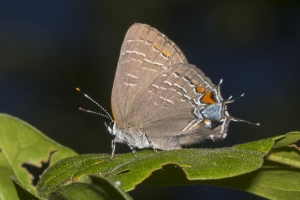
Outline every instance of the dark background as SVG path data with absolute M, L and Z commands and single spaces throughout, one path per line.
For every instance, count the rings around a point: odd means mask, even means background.
M 299 116 L 300 28 L 299 1 L 284 0 L 214 1 L 199 1 L 185 0 L 163 1 L 159 0 L 143 1 L 105 1 L 101 0 L 93 1 L 64 0 L 56 1 L 0 1 L 0 111 L 21 118 L 36 127 L 51 138 L 81 154 L 86 153 L 110 153 L 112 136 L 104 129 L 104 118 L 78 111 L 78 106 L 96 111 L 100 111 L 95 105 L 75 91 L 75 87 L 79 87 L 110 111 L 110 96 L 121 45 L 127 29 L 135 22 L 146 23 L 156 28 L 165 34 L 179 46 L 186 56 L 189 62 L 198 66 L 217 84 L 222 77 L 223 81 L 221 88 L 224 99 L 232 95 L 236 97 L 245 92 L 245 96 L 229 106 L 229 112 L 232 116 L 260 123 L 260 127 L 239 123 L 231 123 L 228 136 L 223 142 L 215 143 L 208 141 L 197 146 L 204 147 L 223 147 L 283 134 L 295 130 L 300 130 Z M 234 190 L 202 185 L 158 188 L 147 186 L 138 186 L 136 190 L 130 193 L 135 199 L 229 199 L 235 198 L 252 199 L 262 199 L 253 195 Z M 119 144 L 116 153 L 130 152 L 128 146 Z

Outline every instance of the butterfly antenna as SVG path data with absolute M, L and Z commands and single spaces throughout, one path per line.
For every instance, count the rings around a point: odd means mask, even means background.
M 253 125 L 260 126 L 260 124 L 258 123 L 253 123 L 246 120 L 244 120 L 233 117 L 230 116 L 229 119 L 232 121 L 239 122 L 243 122 Z
M 78 88 L 75 89 L 82 94 L 87 98 L 90 100 L 103 110 L 106 114 L 106 115 L 96 112 L 90 110 L 86 110 L 82 108 L 79 108 L 79 110 L 94 114 L 96 114 L 107 118 L 111 120 L 112 122 L 113 120 L 110 114 L 99 104 L 89 96 L 85 93 L 84 93 Z
M 232 96 L 231 96 L 226 100 L 224 101 L 226 104 L 234 102 L 234 101 L 239 99 L 240 98 L 244 96 L 244 93 L 239 96 L 239 97 L 232 99 Z
M 253 123 L 246 120 L 244 120 L 229 116 L 231 117 L 227 118 L 232 121 L 239 122 L 243 122 L 253 125 L 260 126 L 260 124 L 258 123 Z M 231 103 L 240 98 L 244 96 L 244 93 L 239 96 L 239 97 L 232 99 L 232 96 L 231 96 L 226 100 L 223 102 L 226 104 Z
M 79 108 L 79 110 L 90 113 L 99 115 L 104 117 L 110 120 L 112 119 L 108 116 L 101 113 L 95 112 L 90 110 L 82 109 L 84 108 Z

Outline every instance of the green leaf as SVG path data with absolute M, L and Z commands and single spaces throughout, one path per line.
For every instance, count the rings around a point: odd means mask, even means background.
M 4 155 L 1 151 L 0 154 L 0 192 L 1 200 L 13 200 L 18 199 L 17 191 L 16 190 L 13 183 L 10 179 L 9 177 L 14 174 L 13 169 L 11 168 Z
M 100 200 L 104 200 L 109 199 L 102 192 L 102 191 L 95 187 L 91 184 L 76 182 L 68 185 L 64 186 L 58 188 L 50 194 L 48 199 L 51 200 L 93 200 L 95 199 Z
M 60 187 L 50 194 L 49 197 L 50 200 L 86 200 L 92 200 L 96 199 L 103 200 L 131 200 L 131 197 L 119 187 L 119 185 L 114 183 L 110 180 L 106 178 L 98 176 L 90 176 L 92 182 L 90 183 L 82 183 L 78 182 L 72 183 L 68 185 Z
M 300 169 L 300 148 L 293 144 L 300 140 L 300 132 L 290 132 L 282 137 L 278 138 L 275 143 L 271 151 L 266 158 L 267 160 L 291 166 Z
M 287 146 L 290 144 L 296 143 L 299 139 L 300 141 L 300 132 L 290 132 L 285 135 L 277 137 L 273 137 L 276 138 L 276 141 L 273 147 L 273 148 L 277 148 Z
M 107 154 L 97 155 L 82 155 L 62 160 L 48 170 L 41 179 L 37 187 L 40 195 L 44 197 L 48 196 L 50 192 L 54 190 L 61 185 L 71 181 L 75 181 L 82 176 L 90 174 L 101 174 L 121 183 L 121 187 L 126 191 L 134 189 L 135 186 L 143 181 L 155 171 L 166 165 L 171 164 L 178 166 L 183 170 L 188 180 L 199 180 L 218 179 L 232 177 L 251 172 L 260 168 L 263 163 L 263 157 L 269 152 L 274 142 L 273 138 L 239 145 L 232 148 L 212 149 L 186 149 L 167 151 L 162 151 L 155 153 L 152 151 L 142 151 L 137 153 L 138 159 L 134 158 L 132 154 L 117 155 L 111 160 Z
M 14 200 L 18 198 L 15 188 L 9 177 L 12 175 L 18 179 L 22 185 L 37 195 L 36 188 L 33 183 L 33 178 L 36 177 L 36 178 L 44 172 L 48 164 L 50 166 L 62 159 L 67 157 L 76 155 L 75 152 L 53 141 L 44 135 L 39 131 L 25 122 L 14 117 L 4 114 L 0 114 L 0 146 L 1 150 L 0 155 L 0 195 L 2 200 Z M 43 165 L 45 169 L 41 168 Z
M 96 174 L 100 173 L 99 168 L 105 170 L 109 171 L 121 165 L 127 161 L 136 160 L 132 154 L 118 155 L 115 156 L 114 159 L 110 159 L 110 155 L 106 154 L 88 154 L 86 155 L 80 155 L 72 157 L 67 158 L 60 161 L 48 170 L 41 178 L 37 186 L 38 194 L 43 197 L 47 197 L 49 194 L 51 192 L 61 185 L 69 183 L 77 180 L 83 176 L 91 174 Z M 148 151 L 144 151 L 139 153 L 142 155 L 151 153 Z M 114 161 L 116 162 L 109 162 Z M 105 165 L 102 164 L 105 163 Z
M 299 147 L 291 143 L 297 142 L 300 138 L 300 132 L 294 133 L 272 138 L 276 141 L 275 143 L 271 152 L 267 155 L 266 160 L 261 168 L 253 172 L 234 177 L 217 180 L 195 181 L 191 181 L 187 180 L 185 174 L 179 167 L 172 165 L 165 166 L 162 170 L 155 171 L 152 176 L 145 180 L 144 183 L 161 186 L 187 184 L 208 184 L 217 186 L 228 187 L 245 191 L 270 199 L 298 199 L 300 195 L 300 156 Z M 235 147 L 241 148 L 246 145 L 243 144 Z M 279 148 L 277 141 L 281 143 Z M 172 176 L 172 174 L 176 174 L 176 176 Z M 283 143 L 288 146 L 283 146 Z M 276 148 L 273 148 L 276 145 Z
M 93 184 L 99 188 L 101 188 L 106 195 L 111 199 L 120 200 L 130 200 L 132 199 L 120 186 L 121 183 L 119 181 L 113 182 L 109 179 L 106 178 L 102 176 L 97 176 L 92 175 L 88 176 L 91 178 Z
M 268 199 L 299 199 L 300 195 L 300 170 L 276 163 L 269 162 L 267 161 L 259 170 L 246 174 L 239 176 L 227 179 L 222 179 L 217 181 L 213 180 L 205 181 L 199 183 L 227 187 L 242 190 L 264 197 Z
M 263 166 L 263 167 L 253 172 L 243 174 L 239 176 L 228 178 L 216 180 L 197 180 L 191 181 L 187 180 L 185 175 L 182 169 L 174 165 L 170 165 L 164 166 L 162 170 L 155 171 L 152 175 L 143 182 L 144 183 L 156 186 L 172 186 L 177 185 L 200 184 L 205 184 L 224 187 L 236 189 L 241 190 L 258 195 L 264 197 L 268 199 L 299 199 L 300 193 L 300 170 L 296 168 L 292 168 L 287 166 L 272 162 L 266 161 Z
M 17 191 L 19 199 L 22 200 L 39 200 L 41 199 L 32 193 L 19 182 L 15 177 L 12 176 L 10 177 Z
M 290 145 L 286 147 L 276 148 L 276 151 L 272 151 L 266 158 L 267 160 L 272 161 L 283 164 L 288 165 L 292 167 L 299 168 L 300 170 L 300 155 L 299 148 L 295 145 Z

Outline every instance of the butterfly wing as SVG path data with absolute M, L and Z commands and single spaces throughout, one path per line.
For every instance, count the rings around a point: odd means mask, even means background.
M 133 106 L 133 104 L 139 96 L 140 93 L 144 92 L 145 87 L 158 76 L 161 72 L 166 70 L 171 66 L 180 63 L 187 63 L 187 60 L 179 48 L 170 40 L 164 35 L 155 29 L 145 24 L 138 24 L 136 23 L 129 28 L 123 42 L 119 59 L 112 91 L 111 103 L 112 105 L 113 117 L 118 125 L 123 126 L 133 116 L 129 113 Z
M 194 66 L 189 64 L 178 64 L 170 67 L 165 71 L 161 72 L 151 83 L 147 85 L 137 97 L 133 103 L 131 108 L 128 113 L 130 117 L 126 123 L 130 126 L 142 129 L 152 141 L 156 140 L 162 142 L 164 138 L 168 144 L 172 139 L 178 141 L 181 137 L 180 144 L 182 145 L 194 143 L 209 137 L 211 135 L 220 133 L 220 129 L 216 128 L 213 129 L 209 126 L 205 126 L 205 120 L 209 120 L 204 117 L 201 112 L 206 109 L 211 104 L 219 105 L 216 99 L 215 100 L 216 95 L 214 90 L 215 86 L 203 73 L 203 72 Z M 219 113 L 219 119 L 223 113 Z M 216 111 L 221 112 L 222 108 Z
M 219 90 L 201 70 L 188 63 L 184 55 L 176 45 L 164 35 L 155 29 L 147 25 L 141 24 L 134 24 L 128 31 L 125 37 L 122 47 L 114 82 L 112 93 L 112 108 L 114 119 L 118 126 L 122 127 L 124 130 L 131 127 L 146 134 L 149 139 L 153 142 L 155 147 L 161 149 L 170 149 L 181 148 L 181 145 L 195 143 L 212 135 L 216 135 L 220 133 L 221 120 L 225 117 L 221 116 L 226 108 L 217 108 L 215 113 L 209 113 L 209 116 L 217 115 L 220 123 L 213 127 L 205 125 L 207 119 L 200 113 L 206 109 L 206 112 L 215 112 L 213 109 L 207 109 L 209 105 L 215 104 L 216 106 L 221 105 L 222 98 L 219 94 Z

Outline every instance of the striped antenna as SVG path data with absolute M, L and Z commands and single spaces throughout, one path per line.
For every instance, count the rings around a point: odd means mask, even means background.
M 105 115 L 101 113 L 95 112 L 90 110 L 82 109 L 84 108 L 79 108 L 79 110 L 90 113 L 99 115 L 107 118 L 111 120 L 112 122 L 113 120 L 111 116 L 102 106 L 89 96 L 85 93 L 83 92 L 78 88 L 75 89 L 82 94 L 87 98 L 90 100 L 103 110 L 106 114 L 107 115 Z

